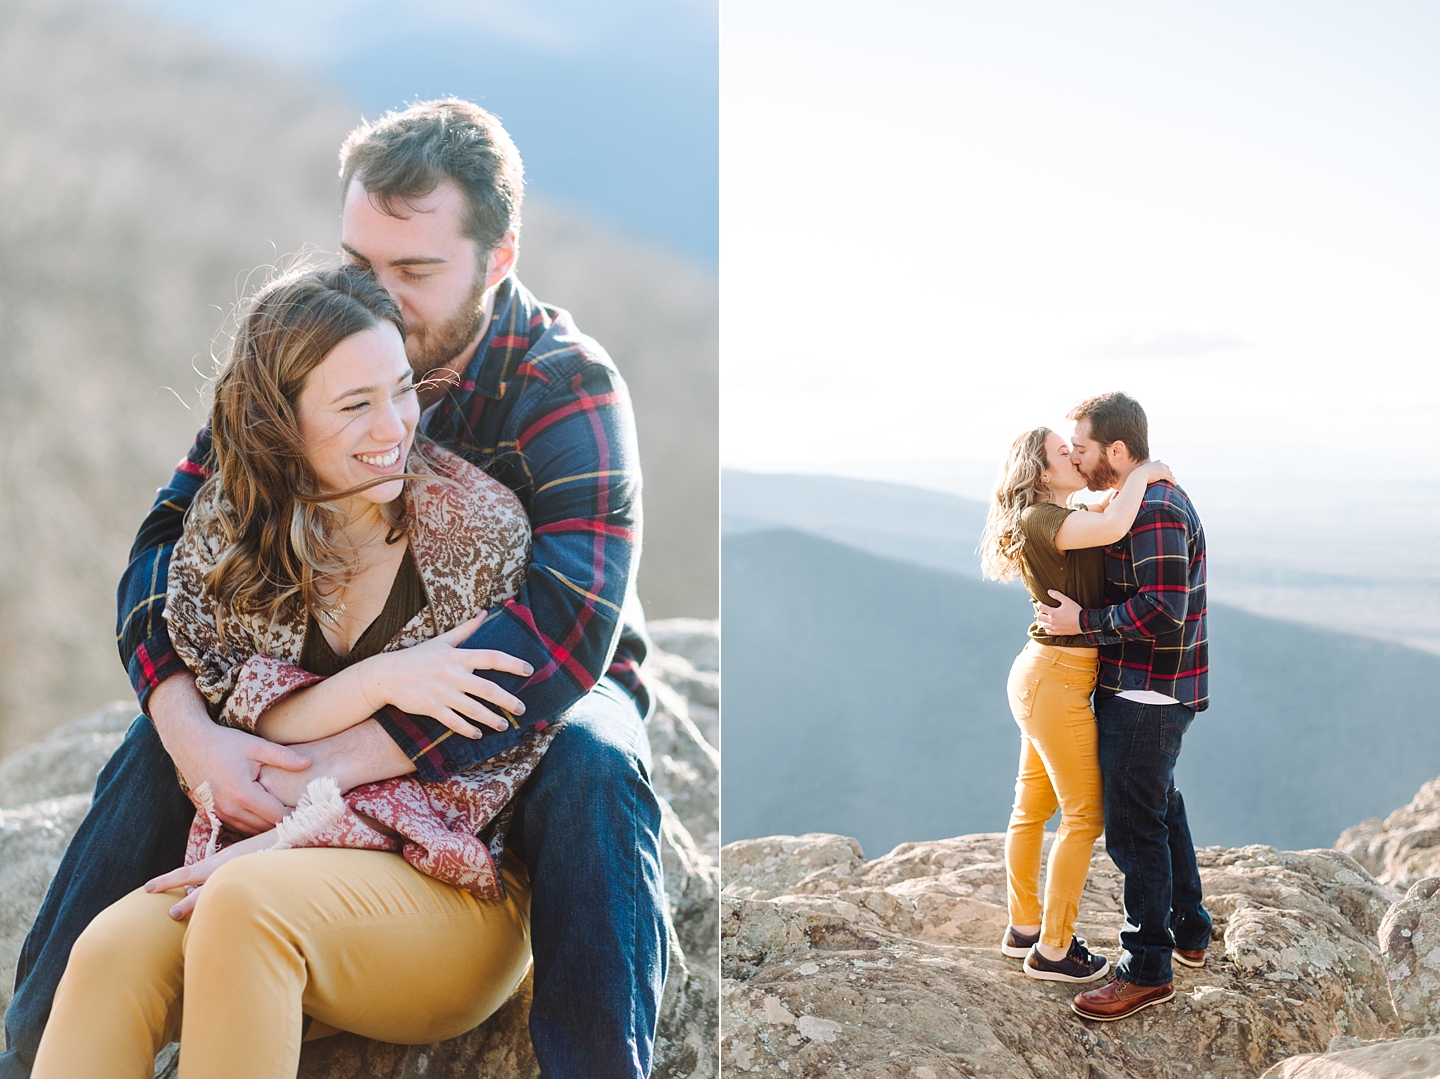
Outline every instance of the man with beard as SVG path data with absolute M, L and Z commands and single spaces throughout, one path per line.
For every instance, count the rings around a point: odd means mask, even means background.
M 1108 853 L 1124 875 L 1125 922 L 1119 938 L 1123 951 L 1111 983 L 1076 995 L 1071 1007 L 1084 1018 L 1106 1021 L 1121 1019 L 1174 997 L 1172 960 L 1193 967 L 1203 967 L 1211 930 L 1183 800 L 1172 777 L 1183 737 L 1196 713 L 1208 707 L 1205 541 L 1199 518 L 1184 491 L 1169 481 L 1151 483 L 1129 534 L 1105 550 L 1107 607 L 1086 610 L 1052 589 L 1058 607 L 1040 609 L 1037 620 L 1051 634 L 1081 634 L 1100 649 L 1101 662 L 1095 697 Z M 1092 491 L 1115 490 L 1149 458 L 1147 417 L 1138 402 L 1124 393 L 1108 393 L 1083 401 L 1068 414 L 1075 423 L 1071 453 Z
M 566 722 L 520 795 L 505 838 L 530 873 L 534 993 L 529 1024 L 536 1055 L 546 1077 L 633 1077 L 648 1074 L 667 956 L 659 846 L 660 809 L 648 779 L 650 761 L 644 718 L 651 702 L 637 671 L 645 652 L 634 588 L 640 541 L 640 475 L 629 392 L 603 348 L 577 331 L 566 312 L 540 303 L 514 277 L 523 182 L 519 153 L 495 117 L 465 101 L 420 103 L 354 130 L 341 149 L 344 258 L 370 268 L 402 309 L 411 366 L 423 377 L 421 432 L 511 486 L 527 509 L 533 532 L 532 562 L 519 593 L 491 614 L 464 646 L 519 657 L 534 670 L 528 679 L 490 671 L 479 696 L 517 715 L 502 717 L 477 700 L 467 718 L 484 737 L 458 737 L 436 720 L 387 706 L 363 724 L 308 746 L 284 747 L 212 722 L 192 676 L 174 653 L 162 616 L 170 554 L 193 496 L 210 472 L 210 431 L 204 429 L 140 528 L 120 590 L 118 641 L 146 716 L 139 717 L 99 778 L 91 811 L 70 845 L 20 957 L 0 1077 L 27 1075 L 74 939 L 100 910 L 181 861 L 194 809 L 176 782 L 176 768 L 191 786 L 209 781 L 220 817 L 238 832 L 253 833 L 272 827 L 315 775 L 335 776 L 343 789 L 412 772 L 432 781 L 489 759 L 565 714 Z

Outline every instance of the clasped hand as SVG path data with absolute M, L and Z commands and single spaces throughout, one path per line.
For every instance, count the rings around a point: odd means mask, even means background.
M 1079 618 L 1082 609 L 1078 603 L 1057 590 L 1050 589 L 1047 594 L 1058 601 L 1058 606 L 1037 605 L 1037 622 L 1049 636 L 1070 636 L 1082 634 Z
M 481 735 L 474 723 L 500 731 L 510 728 L 508 719 L 479 703 L 485 701 L 518 716 L 526 710 L 522 701 L 493 682 L 474 673 L 480 669 L 499 671 L 525 677 L 534 673 L 530 663 L 492 649 L 466 649 L 458 646 L 479 628 L 483 614 L 419 645 L 370 657 L 354 667 L 367 703 L 373 712 L 388 704 L 412 714 L 429 716 L 466 738 L 478 739 Z

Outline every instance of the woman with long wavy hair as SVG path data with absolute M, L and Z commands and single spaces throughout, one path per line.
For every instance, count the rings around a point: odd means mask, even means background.
M 1006 692 L 1022 738 L 1015 800 L 1005 839 L 1009 921 L 1001 946 L 1005 955 L 1024 960 L 1023 973 L 1039 980 L 1089 982 L 1105 975 L 1109 960 L 1093 953 L 1073 932 L 1094 843 L 1105 828 L 1095 719 L 1091 703 L 1098 667 L 1098 649 L 1081 636 L 1050 637 L 1036 621 L 1029 629 L 1029 640 L 1011 668 Z M 1020 435 L 1011 446 L 996 483 L 981 543 L 983 575 L 999 581 L 1022 577 L 1034 606 L 1055 606 L 1050 590 L 1068 595 L 1085 607 L 1104 607 L 1105 571 L 1103 547 L 1122 538 L 1134 524 L 1147 484 L 1173 478 L 1164 463 L 1154 461 L 1136 470 L 1109 503 L 1090 507 L 1072 504 L 1072 497 L 1087 486 L 1062 436 L 1042 426 Z M 1044 825 L 1059 807 L 1061 822 L 1049 858 L 1043 906 L 1038 892 Z
M 515 593 L 529 560 L 530 522 L 514 493 L 461 458 L 416 439 L 419 409 L 399 309 L 367 271 L 341 267 L 295 272 L 262 289 L 247 307 L 213 391 L 214 473 L 196 496 L 170 564 L 166 619 L 172 640 L 217 720 L 286 744 L 315 740 L 362 722 L 385 705 L 435 717 L 463 737 L 479 737 L 475 724 L 507 730 L 522 702 L 473 673 L 484 668 L 531 674 L 522 660 L 459 647 L 487 612 Z M 35 1077 L 150 1077 L 157 1050 L 178 1037 L 181 1078 L 295 1076 L 302 1040 L 343 1029 L 384 1041 L 417 1044 L 451 1038 L 477 1025 L 508 998 L 529 965 L 529 884 L 518 860 L 504 849 L 507 805 L 553 740 L 559 722 L 481 765 L 434 784 L 404 777 L 341 792 L 333 778 L 314 779 L 292 814 L 270 831 L 247 839 L 228 833 L 216 818 L 206 782 L 190 792 L 198 808 L 185 866 L 148 883 L 99 914 L 72 950 L 34 1065 Z

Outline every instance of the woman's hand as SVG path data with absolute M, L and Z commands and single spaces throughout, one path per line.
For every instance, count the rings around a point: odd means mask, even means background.
M 473 673 L 477 670 L 496 670 L 527 678 L 534 669 L 525 661 L 494 650 L 458 648 L 479 626 L 486 616 L 480 615 L 429 641 L 399 651 L 380 654 L 354 665 L 367 701 L 377 710 L 387 703 L 412 714 L 430 716 L 466 738 L 481 738 L 475 723 L 500 731 L 510 728 L 509 720 L 485 707 L 475 697 L 518 715 L 525 711 L 524 703 L 501 687 Z
M 1141 466 L 1137 471 L 1141 474 L 1145 485 L 1161 481 L 1174 482 L 1174 476 L 1168 465 L 1161 461 L 1153 460 Z
M 191 865 L 185 866 L 150 880 L 143 886 L 148 893 L 160 892 L 185 887 L 186 895 L 170 909 L 169 914 L 174 920 L 183 921 L 193 910 L 199 898 L 199 888 L 219 866 L 244 855 L 269 849 L 275 843 L 274 828 L 228 846 L 219 852 Z

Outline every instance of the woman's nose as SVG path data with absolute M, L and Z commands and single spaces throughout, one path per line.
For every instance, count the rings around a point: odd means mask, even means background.
M 400 441 L 405 436 L 406 428 L 404 420 L 394 402 L 389 402 L 372 413 L 373 421 L 369 436 L 376 442 L 388 444 Z

